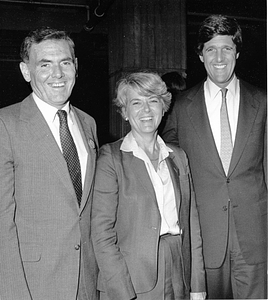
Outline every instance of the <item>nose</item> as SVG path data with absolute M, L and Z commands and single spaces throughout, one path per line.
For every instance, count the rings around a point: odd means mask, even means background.
M 150 106 L 148 102 L 146 100 L 144 104 L 144 109 L 146 112 L 150 111 Z
M 62 69 L 60 65 L 55 65 L 53 68 L 52 73 L 52 77 L 60 78 L 64 76 L 64 72 L 63 74 Z
M 221 62 L 223 57 L 223 54 L 221 49 L 218 49 L 216 54 L 216 58 L 218 62 Z

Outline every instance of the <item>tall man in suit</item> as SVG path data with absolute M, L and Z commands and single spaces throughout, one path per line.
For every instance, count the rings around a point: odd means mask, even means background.
M 90 237 L 90 216 L 92 196 L 92 188 L 98 144 L 96 134 L 95 119 L 68 103 L 75 82 L 77 66 L 72 39 L 63 31 L 47 28 L 41 28 L 30 33 L 22 43 L 20 68 L 25 81 L 30 82 L 33 92 L 21 102 L 0 110 L 0 256 L 0 298 L 4 300 L 57 300 L 97 300 L 96 283 L 97 267 Z M 60 120 L 61 112 L 64 117 L 68 138 L 67 142 L 62 136 Z M 72 162 L 76 163 L 77 169 L 75 173 L 77 177 L 73 179 L 74 172 L 68 168 Z M 73 154 L 72 161 L 65 155 L 65 151 Z
M 220 15 L 212 15 L 205 19 L 200 28 L 197 52 L 207 71 L 207 77 L 205 81 L 190 89 L 178 97 L 164 130 L 163 137 L 168 142 L 177 142 L 188 154 L 200 217 L 207 282 L 208 298 L 213 299 L 233 298 L 237 299 L 266 298 L 266 259 L 267 253 L 266 249 L 267 186 L 265 181 L 266 171 L 266 96 L 264 92 L 236 77 L 234 70 L 242 44 L 241 29 L 236 20 Z M 221 111 L 222 101 L 227 98 L 227 114 Z M 228 150 L 228 142 L 232 146 L 228 151 L 223 151 L 223 145 Z M 232 136 L 226 138 L 226 131 Z

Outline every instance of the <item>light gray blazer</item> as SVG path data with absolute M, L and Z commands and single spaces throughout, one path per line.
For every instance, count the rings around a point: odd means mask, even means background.
M 46 122 L 31 96 L 28 96 L 24 101 L 0 110 L 0 299 L 7 300 L 45 299 L 72 300 L 76 299 L 80 271 L 80 285 L 85 286 L 85 299 L 96 299 L 96 291 L 95 287 L 97 272 L 97 268 L 90 238 L 90 215 L 92 196 L 92 189 L 98 144 L 96 136 L 96 127 L 94 119 L 80 110 L 72 107 L 86 148 L 88 152 L 88 161 L 81 207 L 78 206 L 75 193 L 64 158 Z

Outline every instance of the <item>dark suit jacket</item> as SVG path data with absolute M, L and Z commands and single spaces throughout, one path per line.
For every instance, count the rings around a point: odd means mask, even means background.
M 92 238 L 100 273 L 98 283 L 98 289 L 106 291 L 110 299 L 123 300 L 131 299 L 138 293 L 148 292 L 154 288 L 157 278 L 158 252 L 161 218 L 153 186 L 143 161 L 134 156 L 132 152 L 126 152 L 120 151 L 122 139 L 114 143 L 105 145 L 101 149 L 97 165 L 92 212 Z M 186 157 L 184 152 L 175 146 L 173 153 L 166 159 L 174 187 L 180 224 L 183 231 L 182 240 L 182 251 L 186 288 L 189 292 L 191 284 L 191 291 L 196 292 L 205 291 L 202 249 L 198 216 Z M 190 269 L 192 263 L 192 273 Z
M 217 268 L 222 264 L 226 250 L 228 227 L 228 199 L 231 200 L 236 230 L 239 242 L 244 258 L 248 264 L 256 264 L 265 261 L 267 255 L 266 246 L 267 188 L 265 180 L 266 164 L 266 96 L 264 92 L 240 80 L 240 104 L 236 137 L 231 161 L 228 176 L 225 175 L 212 133 L 205 105 L 203 82 L 182 94 L 177 100 L 163 132 L 163 137 L 166 142 L 177 142 L 187 153 L 192 174 L 194 187 L 196 194 L 196 200 L 199 213 L 202 233 L 205 263 L 205 267 Z
M 76 196 L 65 160 L 46 122 L 31 95 L 23 101 L 0 110 L 0 275 L 0 298 L 10 300 L 27 299 L 42 300 L 53 299 L 61 300 L 76 299 L 79 275 L 86 290 L 85 300 L 96 299 L 96 287 L 97 267 L 90 238 L 90 216 L 92 197 L 92 189 L 97 151 L 96 126 L 92 117 L 73 107 L 74 112 L 88 155 L 88 162 L 81 206 L 78 206 Z

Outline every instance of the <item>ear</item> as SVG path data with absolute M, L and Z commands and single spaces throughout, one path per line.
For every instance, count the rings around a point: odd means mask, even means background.
M 30 72 L 30 71 L 27 64 L 23 62 L 21 62 L 19 66 L 22 74 L 24 78 L 27 82 L 30 82 L 31 81 Z
M 76 77 L 78 77 L 78 60 L 79 59 L 75 58 L 74 62 L 76 73 Z
M 202 55 L 199 55 L 199 57 L 202 63 L 203 62 L 204 64 L 204 59 Z
M 236 55 L 236 59 L 240 58 L 239 57 L 239 54 L 241 53 L 237 53 Z
M 122 117 L 126 120 L 128 120 L 127 111 L 126 113 L 126 108 L 125 107 L 121 107 L 121 113 Z

